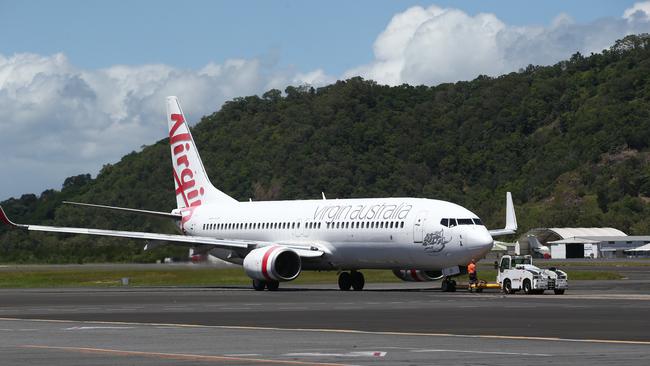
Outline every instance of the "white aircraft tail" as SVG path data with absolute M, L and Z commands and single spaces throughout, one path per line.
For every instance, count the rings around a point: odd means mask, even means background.
M 179 209 L 199 206 L 205 203 L 212 203 L 217 202 L 232 203 L 237 201 L 214 187 L 211 183 L 204 168 L 194 141 L 178 100 L 176 96 L 168 96 L 166 102 L 169 136 L 177 205 Z

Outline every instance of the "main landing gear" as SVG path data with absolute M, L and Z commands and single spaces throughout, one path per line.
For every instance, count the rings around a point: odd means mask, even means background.
M 349 291 L 351 288 L 356 291 L 361 291 L 365 285 L 365 281 L 364 277 L 362 273 L 355 270 L 348 272 L 342 272 L 339 274 L 338 283 L 340 290 L 345 291 Z
M 253 282 L 253 288 L 257 291 L 262 291 L 266 288 L 270 291 L 277 291 L 279 287 L 279 281 L 267 281 L 254 279 Z

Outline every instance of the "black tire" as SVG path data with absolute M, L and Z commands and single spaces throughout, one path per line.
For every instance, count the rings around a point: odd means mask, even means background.
M 448 292 L 449 290 L 449 282 L 447 280 L 443 280 L 441 284 L 441 291 L 444 292 Z
M 508 279 L 504 279 L 502 287 L 504 295 L 505 294 L 511 294 L 513 293 L 512 288 L 511 281 Z
M 351 285 L 354 291 L 359 291 L 363 290 L 365 283 L 365 279 L 362 273 L 356 271 L 352 271 L 351 274 Z
M 253 288 L 257 291 L 263 291 L 266 287 L 266 281 L 254 279 L 253 282 Z
M 532 286 L 530 281 L 529 279 L 525 279 L 523 283 L 523 292 L 528 295 L 533 294 Z
M 456 281 L 452 280 L 450 280 L 449 283 L 449 292 L 456 292 Z
M 556 295 L 563 295 L 565 292 L 565 290 L 563 289 L 555 289 L 554 292 Z
M 270 291 L 277 291 L 279 288 L 279 281 L 268 281 L 267 284 L 267 289 Z
M 351 276 L 349 272 L 341 272 L 338 279 L 338 283 L 340 290 L 345 291 L 349 291 L 352 285 L 352 280 Z

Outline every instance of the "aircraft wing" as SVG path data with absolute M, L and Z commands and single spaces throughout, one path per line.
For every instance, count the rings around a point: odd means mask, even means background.
M 216 248 L 251 250 L 260 247 L 272 245 L 280 245 L 288 247 L 297 252 L 300 257 L 307 258 L 321 257 L 325 252 L 316 246 L 312 246 L 292 244 L 274 243 L 261 241 L 256 241 L 229 239 L 224 239 L 200 236 L 190 236 L 169 234 L 109 230 L 99 229 L 49 226 L 16 224 L 9 219 L 1 206 L 0 208 L 0 220 L 10 227 L 23 229 L 31 231 L 51 232 L 116 237 L 155 241 L 161 241 L 194 246 L 202 245 L 207 246 L 212 246 Z
M 506 226 L 502 229 L 488 230 L 492 237 L 503 236 L 508 235 L 515 234 L 517 229 L 517 222 L 511 192 L 507 192 L 506 197 Z
M 111 210 L 140 214 L 159 217 L 165 218 L 169 218 L 177 220 L 181 220 L 183 215 L 179 214 L 171 213 L 164 212 L 127 208 L 111 206 L 94 204 L 82 203 L 77 202 L 63 201 L 64 204 L 75 205 L 80 206 Z

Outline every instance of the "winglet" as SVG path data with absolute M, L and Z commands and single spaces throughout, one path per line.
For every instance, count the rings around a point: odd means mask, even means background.
M 500 236 L 510 235 L 515 234 L 518 227 L 513 203 L 512 198 L 511 192 L 507 192 L 506 197 L 506 224 L 504 228 L 495 230 L 489 230 L 489 232 L 493 237 Z
M 516 231 L 518 226 L 517 227 L 517 222 L 514 208 L 514 204 L 513 204 L 511 192 L 507 192 L 506 197 L 506 224 L 505 229 L 508 230 Z
M 1 221 L 5 224 L 13 228 L 22 227 L 22 225 L 19 225 L 14 223 L 10 220 L 1 206 L 0 207 L 0 221 Z

